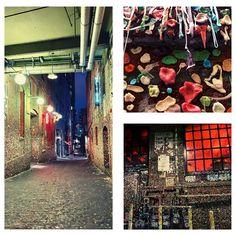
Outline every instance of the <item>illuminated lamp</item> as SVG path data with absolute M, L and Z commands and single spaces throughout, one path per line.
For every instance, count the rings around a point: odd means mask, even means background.
M 58 114 L 58 118 L 61 119 L 62 119 L 62 115 L 60 114 Z
M 26 80 L 26 76 L 23 74 L 16 74 L 14 78 L 15 82 L 19 85 L 21 85 L 25 84 Z
M 39 105 L 43 105 L 45 102 L 44 98 L 40 97 L 38 97 L 37 100 L 37 104 Z
M 48 74 L 48 79 L 54 80 L 58 78 L 59 77 L 55 74 L 53 73 L 49 73 L 51 74 Z
M 48 105 L 47 110 L 49 112 L 53 112 L 54 108 L 52 107 L 54 106 Z

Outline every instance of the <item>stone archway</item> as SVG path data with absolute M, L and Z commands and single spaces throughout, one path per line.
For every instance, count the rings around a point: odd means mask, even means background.
M 108 134 L 108 130 L 106 126 L 104 126 L 103 131 L 103 151 L 104 161 L 104 165 L 105 169 L 109 169 L 110 166 L 109 161 L 110 157 L 109 159 L 109 149 Z

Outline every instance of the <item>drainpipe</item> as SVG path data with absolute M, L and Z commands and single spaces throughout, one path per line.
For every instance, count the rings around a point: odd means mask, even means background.
M 87 53 L 87 49 L 88 37 L 90 21 L 90 7 L 81 7 L 81 14 L 80 31 L 81 29 L 80 38 L 80 65 L 83 69 L 85 66 L 86 57 Z
M 91 71 L 92 70 L 94 58 L 95 52 L 97 45 L 100 33 L 103 20 L 105 9 L 105 7 L 96 7 L 95 20 L 94 19 L 93 30 L 91 44 L 90 48 L 90 52 L 88 64 L 86 69 L 89 71 Z

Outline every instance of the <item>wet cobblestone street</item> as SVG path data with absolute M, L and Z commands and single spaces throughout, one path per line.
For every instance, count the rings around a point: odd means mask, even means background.
M 90 164 L 89 160 L 82 160 L 78 161 L 69 161 L 53 162 L 46 164 L 32 165 L 32 169 L 12 178 L 6 180 L 5 185 L 5 228 L 8 229 L 112 229 L 112 186 L 111 179 Z

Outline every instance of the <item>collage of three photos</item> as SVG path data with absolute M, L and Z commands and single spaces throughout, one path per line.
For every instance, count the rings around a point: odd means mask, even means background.
M 131 113 L 173 113 L 202 113 L 232 113 L 231 90 L 231 65 L 232 11 L 230 6 L 203 6 L 123 6 L 122 29 L 114 29 L 113 24 L 114 7 L 89 6 L 48 7 L 5 7 L 5 65 L 4 70 L 5 184 L 5 201 L 4 205 L 5 229 L 116 229 L 113 217 L 115 210 L 113 203 L 112 179 L 113 161 L 118 156 L 113 151 L 113 136 L 115 124 L 113 122 L 113 100 L 120 100 L 123 104 L 123 113 L 127 116 Z M 172 123 L 157 123 L 163 114 L 156 114 L 157 124 L 139 123 L 123 123 L 123 139 L 119 138 L 123 148 L 123 205 L 123 229 L 148 229 L 152 230 L 183 229 L 231 229 L 231 123 L 200 122 L 196 123 L 175 123 L 174 117 Z M 123 99 L 113 96 L 113 57 L 116 40 L 113 36 L 114 30 L 123 31 L 123 72 Z

